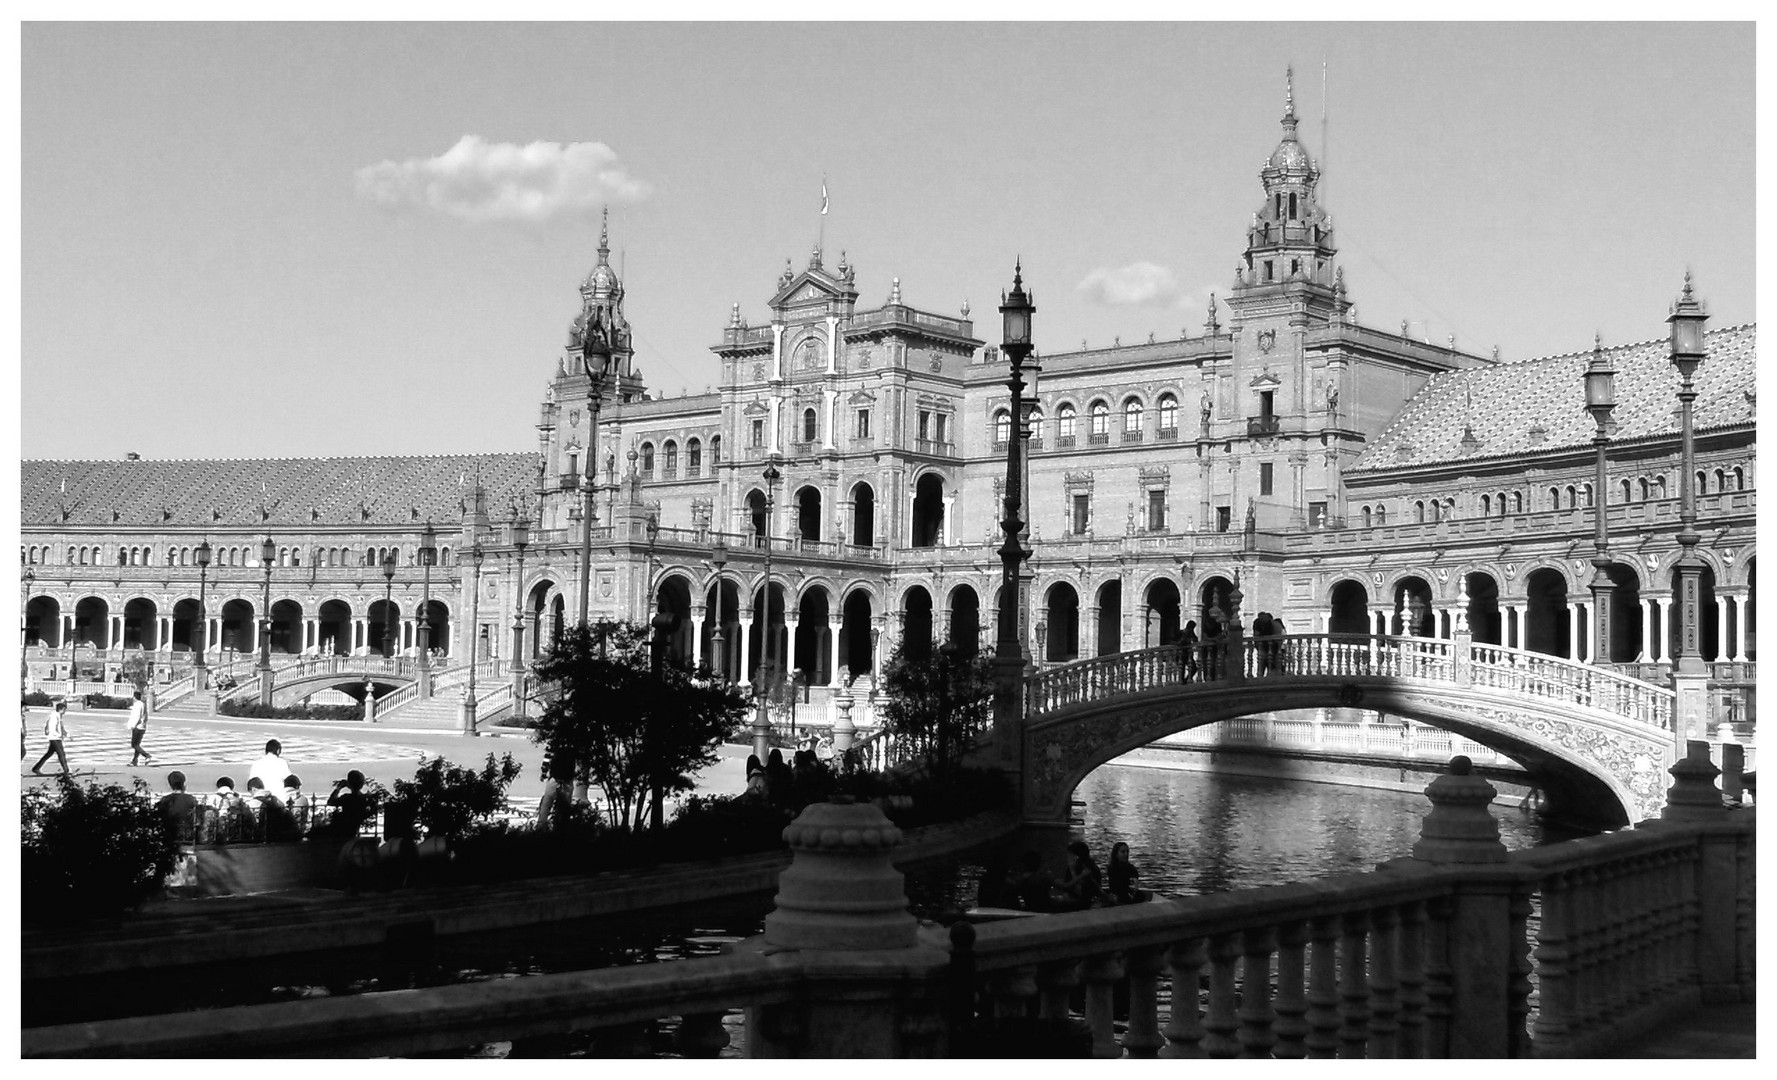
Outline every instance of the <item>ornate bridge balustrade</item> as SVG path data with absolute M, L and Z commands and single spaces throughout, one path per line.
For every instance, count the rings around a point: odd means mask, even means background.
M 1019 732 L 1026 819 L 1034 823 L 1065 823 L 1070 792 L 1090 771 L 1113 757 L 1162 737 L 1215 721 L 1289 709 L 1356 707 L 1417 719 L 1498 749 L 1547 781 L 1546 788 L 1576 811 L 1615 825 L 1652 816 L 1660 807 L 1660 770 L 1677 760 L 1684 737 L 1704 734 L 1675 731 L 1674 693 L 1612 670 L 1518 649 L 1473 643 L 1465 631 L 1451 639 L 1305 634 L 1249 639 L 1236 633 L 1189 649 L 1174 645 L 1089 659 L 1048 669 L 1026 680 L 1024 720 Z

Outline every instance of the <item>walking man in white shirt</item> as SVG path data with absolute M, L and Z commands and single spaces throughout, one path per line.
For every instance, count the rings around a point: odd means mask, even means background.
M 53 755 L 58 759 L 64 774 L 70 771 L 62 742 L 66 738 L 65 715 L 67 707 L 66 701 L 58 699 L 45 725 L 44 734 L 48 742 L 48 748 L 32 769 L 33 774 L 42 775 L 41 768 Z
M 131 767 L 137 766 L 139 759 L 152 761 L 153 754 L 141 746 L 146 732 L 148 711 L 142 690 L 138 689 L 134 693 L 134 698 L 129 709 L 129 726 L 131 738 L 132 754 Z

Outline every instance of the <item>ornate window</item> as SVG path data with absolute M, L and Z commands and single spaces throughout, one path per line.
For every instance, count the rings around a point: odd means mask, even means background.
M 1142 402 L 1137 398 L 1132 397 L 1124 402 L 1124 431 L 1126 435 L 1132 434 L 1139 435 L 1142 431 L 1142 425 L 1144 410 Z
M 687 441 L 686 448 L 687 464 L 686 473 L 687 477 L 698 477 L 701 473 L 702 447 L 700 441 L 694 437 Z
M 662 468 L 662 474 L 665 479 L 676 478 L 678 466 L 678 447 L 675 441 L 668 440 L 663 443 L 662 452 L 663 457 Z
M 854 438 L 859 439 L 871 439 L 871 410 L 865 407 L 855 409 Z
M 710 451 L 710 464 L 712 469 L 720 463 L 721 457 L 721 435 L 713 435 L 710 439 L 709 447 Z
M 641 447 L 640 473 L 644 478 L 652 478 L 655 464 L 655 448 L 651 442 L 644 442 Z
M 1006 445 L 1011 439 L 1011 414 L 1009 408 L 1001 408 L 995 412 L 993 422 L 994 438 L 995 444 Z
M 1108 403 L 1101 399 L 1093 402 L 1090 407 L 1090 435 L 1095 439 L 1108 436 L 1108 426 L 1110 410 Z
M 1058 436 L 1063 441 L 1063 445 L 1070 445 L 1076 434 L 1076 408 L 1070 403 L 1063 403 L 1058 410 Z
M 1159 426 L 1162 431 L 1176 430 L 1177 424 L 1178 401 L 1175 395 L 1168 393 L 1161 396 L 1158 403 L 1159 417 Z
M 818 419 L 816 409 L 807 407 L 802 414 L 802 442 L 813 443 L 818 437 Z

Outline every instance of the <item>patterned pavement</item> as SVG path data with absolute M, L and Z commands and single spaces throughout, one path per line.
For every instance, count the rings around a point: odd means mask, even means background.
M 367 760 L 416 760 L 423 751 L 420 747 L 316 737 L 302 732 L 268 732 L 264 727 L 158 724 L 151 719 L 143 746 L 154 755 L 149 765 L 157 770 L 203 765 L 238 769 L 238 786 L 244 790 L 246 773 L 263 754 L 267 738 L 277 738 L 283 747 L 282 755 L 300 775 L 304 765 Z M 67 721 L 68 737 L 64 743 L 70 767 L 77 772 L 91 770 L 112 771 L 127 767 L 131 754 L 128 730 L 123 722 L 70 714 Z M 26 772 L 48 745 L 41 734 L 43 715 L 35 709 L 27 740 L 28 753 L 20 768 Z M 60 767 L 53 758 L 42 767 L 47 775 Z

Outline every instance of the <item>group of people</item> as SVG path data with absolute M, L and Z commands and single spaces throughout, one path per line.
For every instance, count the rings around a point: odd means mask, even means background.
M 56 698 L 41 730 L 48 746 L 31 770 L 34 775 L 43 775 L 42 768 L 52 757 L 57 760 L 64 775 L 71 771 L 65 751 L 67 699 Z M 129 708 L 126 729 L 129 733 L 132 753 L 129 765 L 134 768 L 138 763 L 152 760 L 154 755 L 142 745 L 147 731 L 149 711 L 143 691 L 137 688 L 133 693 Z M 28 702 L 21 702 L 21 760 L 28 755 L 28 737 L 31 707 Z
M 1049 872 L 1037 851 L 1025 850 L 1018 874 L 1011 874 L 1003 855 L 991 859 L 978 885 L 977 906 L 1037 912 L 1055 912 L 1145 902 L 1152 894 L 1138 887 L 1139 871 L 1131 862 L 1129 844 L 1120 841 L 1113 845 L 1108 866 L 1102 871 L 1085 843 L 1078 840 L 1067 845 L 1067 863 L 1059 877 Z
M 1205 681 L 1223 677 L 1221 669 L 1223 650 L 1218 628 L 1211 628 L 1206 637 L 1200 639 L 1195 619 L 1184 625 L 1177 643 L 1180 651 L 1181 682 Z M 1280 617 L 1262 611 L 1254 618 L 1251 629 L 1251 638 L 1254 643 L 1254 675 L 1264 675 L 1284 672 L 1286 657 L 1283 638 L 1287 632 L 1284 622 Z
M 223 775 L 216 780 L 214 792 L 192 796 L 186 789 L 187 779 L 179 770 L 167 774 L 168 792 L 156 805 L 167 827 L 180 842 L 201 843 L 254 841 L 283 842 L 308 838 L 353 838 L 375 810 L 372 800 L 364 790 L 366 779 L 357 769 L 336 781 L 324 807 L 302 789 L 302 781 L 283 760 L 281 744 L 275 739 L 267 741 L 264 756 L 252 767 L 244 794 L 236 790 L 234 777 Z
M 743 796 L 787 809 L 824 798 L 831 793 L 835 777 L 833 770 L 833 753 L 830 740 L 811 736 L 802 740 L 790 761 L 786 762 L 781 749 L 773 748 L 763 763 L 756 754 L 748 755 L 746 766 L 747 783 Z

